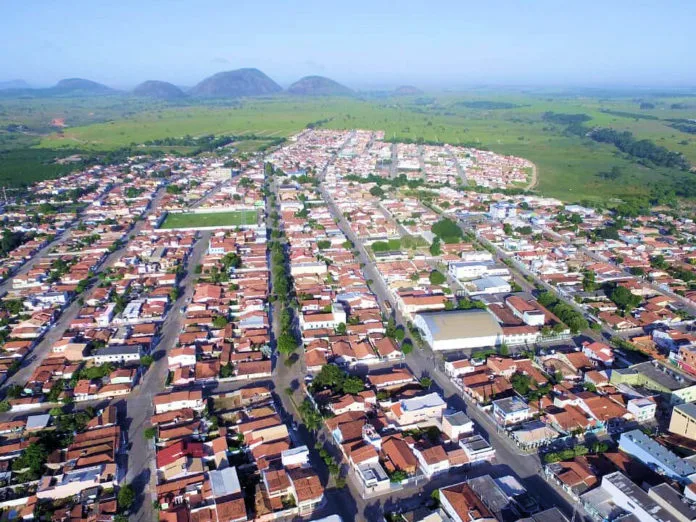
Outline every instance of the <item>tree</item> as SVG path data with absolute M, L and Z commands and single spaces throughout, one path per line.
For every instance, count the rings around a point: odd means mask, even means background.
M 146 439 L 150 440 L 155 438 L 157 434 L 157 429 L 154 427 L 149 427 L 145 429 L 143 434 Z
M 456 222 L 448 218 L 443 218 L 431 227 L 431 231 L 445 243 L 458 243 L 463 237 L 463 232 Z
M 315 377 L 313 382 L 315 386 L 322 387 L 341 388 L 346 377 L 346 373 L 336 365 L 332 363 L 324 365 L 320 371 Z
M 2 400 L 1 402 L 0 400 L 0 412 L 2 412 L 2 413 L 10 411 L 12 407 L 11 407 L 10 403 L 6 400 Z
M 216 329 L 223 329 L 227 326 L 228 322 L 227 318 L 223 316 L 218 315 L 213 318 L 212 323 L 213 327 Z
M 404 355 L 406 355 L 410 354 L 413 350 L 413 345 L 411 341 L 409 340 L 405 341 L 401 344 L 401 350 Z
M 349 394 L 354 395 L 359 393 L 363 391 L 365 387 L 363 380 L 359 377 L 355 376 L 349 376 L 345 378 L 342 384 L 342 388 L 343 392 Z
M 384 191 L 379 186 L 375 186 L 370 189 L 370 194 L 376 197 L 381 198 L 385 195 Z
M 507 236 L 511 236 L 513 233 L 513 227 L 508 223 L 504 223 L 503 228 L 504 234 Z
M 591 270 L 585 270 L 583 273 L 583 287 L 584 291 L 589 292 L 594 292 L 598 286 L 596 282 L 595 276 L 595 272 Z
M 316 431 L 321 426 L 322 420 L 321 414 L 318 412 L 310 400 L 307 398 L 299 405 L 299 412 L 303 420 L 305 425 L 308 429 L 312 431 Z
M 23 453 L 17 458 L 12 461 L 12 470 L 18 472 L 28 469 L 33 476 L 39 475 L 48 456 L 48 452 L 42 444 L 37 442 L 34 442 L 25 448 Z
M 529 393 L 531 386 L 531 378 L 527 375 L 520 373 L 514 373 L 510 379 L 510 382 L 516 392 L 521 395 L 525 396 Z
M 429 389 L 432 386 L 433 382 L 431 378 L 426 376 L 427 377 L 422 377 L 419 381 L 420 386 L 425 389 Z
M 432 285 L 442 285 L 446 280 L 445 276 L 439 271 L 438 270 L 434 270 L 430 272 L 429 279 Z
M 615 304 L 625 312 L 629 312 L 642 302 L 642 298 L 634 294 L 628 289 L 622 286 L 616 286 L 609 297 Z
M 498 349 L 498 353 L 502 356 L 508 356 L 509 354 L 509 348 L 507 344 L 506 343 L 502 343 L 499 347 Z
M 118 506 L 120 511 L 125 511 L 129 510 L 134 503 L 136 498 L 136 494 L 134 488 L 130 485 L 121 486 L 118 492 L 117 500 Z
M 335 330 L 338 335 L 346 335 L 347 331 L 347 327 L 345 323 L 340 323 L 336 326 Z
M 296 339 L 292 334 L 288 332 L 284 332 L 278 337 L 277 344 L 277 348 L 280 353 L 287 355 L 292 353 L 298 348 L 298 344 Z
M 317 247 L 321 250 L 325 250 L 331 247 L 331 241 L 329 240 L 321 240 L 317 241 Z
M 439 237 L 435 237 L 430 247 L 430 251 L 431 255 L 435 256 L 439 256 L 442 254 L 441 241 Z
M 145 355 L 141 358 L 140 362 L 142 366 L 149 367 L 154 361 L 154 359 L 152 355 Z

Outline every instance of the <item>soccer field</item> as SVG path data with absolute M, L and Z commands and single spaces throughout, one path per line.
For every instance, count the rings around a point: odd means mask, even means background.
M 258 212 L 253 210 L 245 210 L 241 211 L 200 213 L 169 213 L 160 228 L 165 229 L 214 227 L 249 225 L 257 224 Z

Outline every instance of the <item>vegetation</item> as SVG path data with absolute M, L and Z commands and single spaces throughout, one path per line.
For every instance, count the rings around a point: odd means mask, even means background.
M 653 191 L 687 184 L 685 173 L 621 151 L 613 143 L 598 141 L 582 132 L 572 132 L 571 124 L 588 130 L 599 128 L 632 133 L 635 141 L 648 140 L 670 151 L 683 153 L 690 162 L 696 161 L 691 128 L 686 122 L 694 117 L 693 109 L 680 98 L 657 94 L 636 114 L 635 93 L 603 93 L 601 99 L 582 93 L 559 95 L 537 92 L 478 92 L 462 94 L 444 93 L 431 96 L 385 100 L 366 97 L 319 99 L 281 96 L 239 100 L 190 100 L 170 102 L 116 95 L 86 99 L 74 97 L 36 99 L 4 98 L 0 127 L 8 130 L 0 135 L 1 182 L 19 185 L 63 174 L 94 162 L 135 154 L 177 151 L 191 153 L 199 144 L 156 145 L 174 137 L 199 136 L 234 137 L 237 143 L 251 143 L 251 136 L 264 145 L 313 125 L 341 129 L 362 128 L 383 130 L 392 140 L 462 144 L 529 158 L 538 168 L 538 189 L 544 194 L 578 202 L 584 198 L 599 201 L 614 197 L 649 196 Z M 70 114 L 70 132 L 57 132 L 47 125 L 56 114 Z M 609 172 L 614 165 L 624 172 L 621 185 L 586 173 Z M 55 160 L 78 154 L 78 162 L 59 164 Z
M 567 325 L 573 334 L 580 332 L 589 328 L 589 324 L 582 314 L 569 305 L 560 301 L 551 291 L 545 291 L 538 296 L 538 301 L 541 305 L 546 307 L 554 313 L 561 321 Z
M 456 222 L 448 218 L 443 218 L 432 226 L 431 230 L 443 243 L 456 243 L 461 241 L 464 235 L 462 230 Z
M 162 224 L 161 228 L 165 229 L 184 228 L 199 228 L 204 227 L 227 226 L 254 225 L 257 221 L 257 211 L 235 211 L 233 212 L 190 213 L 169 213 Z

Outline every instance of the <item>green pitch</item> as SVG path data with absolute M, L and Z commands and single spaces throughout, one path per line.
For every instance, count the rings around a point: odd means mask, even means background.
M 188 228 L 201 228 L 205 227 L 253 225 L 257 223 L 258 215 L 257 211 L 247 210 L 242 211 L 199 213 L 169 213 L 160 228 L 165 229 Z

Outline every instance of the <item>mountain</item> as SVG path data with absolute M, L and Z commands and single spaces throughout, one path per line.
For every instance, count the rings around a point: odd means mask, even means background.
M 133 93 L 138 96 L 148 97 L 165 100 L 170 100 L 179 99 L 185 97 L 186 95 L 180 88 L 168 82 L 153 80 L 149 80 L 140 84 L 134 88 Z
M 320 76 L 308 76 L 300 79 L 288 87 L 287 92 L 291 94 L 310 96 L 348 96 L 354 94 L 351 89 L 331 79 Z
M 243 68 L 236 70 L 218 73 L 203 80 L 190 90 L 190 94 L 194 96 L 205 97 L 227 97 L 256 96 L 272 94 L 282 91 L 282 88 L 270 78 L 258 69 L 252 68 Z
M 78 78 L 62 79 L 53 87 L 48 90 L 56 94 L 71 94 L 75 93 L 96 95 L 101 94 L 108 94 L 116 91 L 104 85 L 90 80 Z
M 26 81 L 19 79 L 14 80 L 4 81 L 0 81 L 0 90 L 15 89 L 30 89 L 31 87 Z
M 394 95 L 398 96 L 419 95 L 423 94 L 423 91 L 414 86 L 408 85 L 403 85 L 396 88 L 393 92 Z

